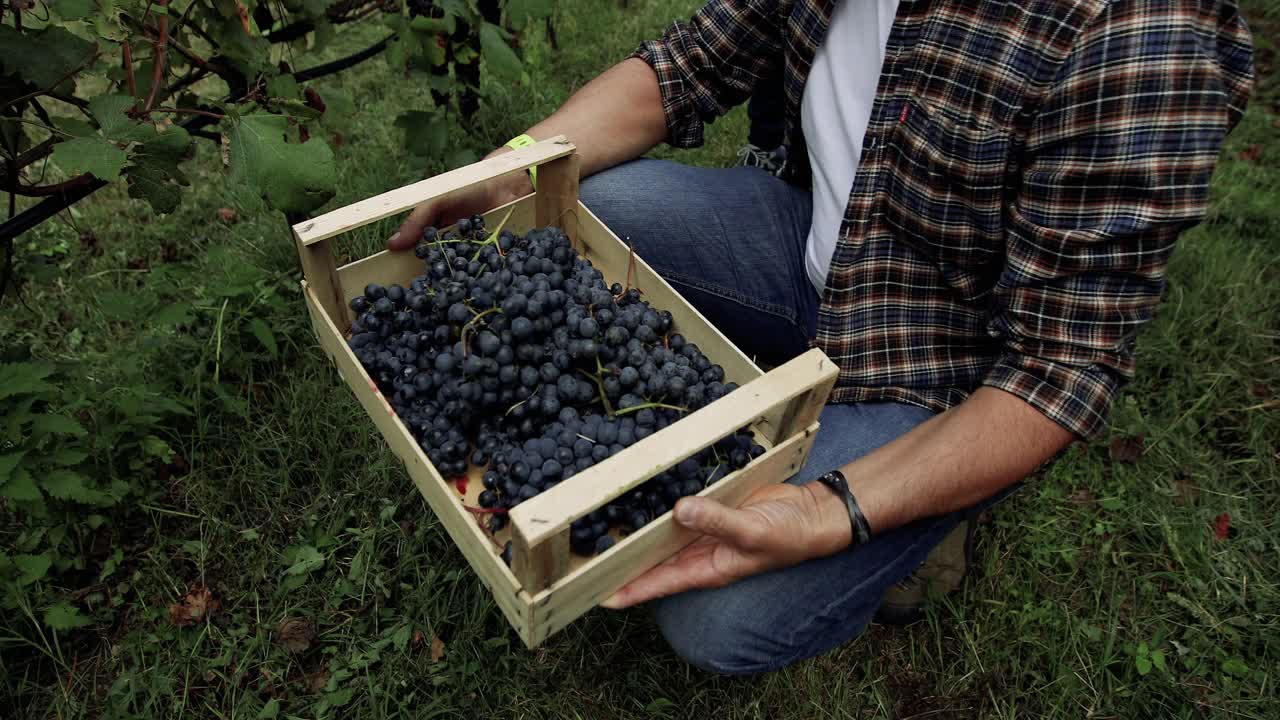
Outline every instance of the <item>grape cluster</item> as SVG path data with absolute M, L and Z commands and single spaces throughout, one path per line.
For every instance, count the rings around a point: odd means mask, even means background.
M 485 468 L 479 502 L 491 533 L 506 528 L 505 511 L 602 461 L 737 387 L 693 344 L 676 331 L 670 313 L 652 308 L 637 290 L 606 284 L 601 273 L 575 251 L 565 233 L 554 227 L 532 230 L 522 237 L 501 229 L 492 236 L 479 215 L 458 221 L 453 231 L 427 228 L 415 250 L 425 269 L 408 287 L 371 285 L 349 303 L 355 314 L 349 345 L 436 468 L 447 478 L 463 475 L 471 464 Z M 613 543 L 612 528 L 633 532 L 669 510 L 679 498 L 696 492 L 764 452 L 744 428 L 572 524 L 571 549 L 586 556 L 607 550 Z

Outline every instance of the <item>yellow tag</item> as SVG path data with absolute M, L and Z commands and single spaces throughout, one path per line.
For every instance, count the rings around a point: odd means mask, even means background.
M 504 145 L 513 149 L 519 149 L 536 143 L 537 141 L 525 133 L 509 141 Z M 527 169 L 530 178 L 531 184 L 536 192 L 536 166 Z

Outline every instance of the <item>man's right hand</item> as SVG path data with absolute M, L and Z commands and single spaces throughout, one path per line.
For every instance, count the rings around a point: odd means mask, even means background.
M 474 214 L 481 214 L 531 193 L 533 189 L 526 172 L 521 171 L 501 176 L 490 181 L 439 197 L 414 209 L 401 225 L 398 231 L 389 238 L 387 245 L 390 250 L 412 249 L 419 241 L 425 228 L 431 226 L 444 226 Z M 509 151 L 503 148 L 492 153 L 488 157 Z

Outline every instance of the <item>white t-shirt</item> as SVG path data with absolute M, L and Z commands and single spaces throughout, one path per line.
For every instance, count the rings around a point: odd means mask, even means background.
M 822 293 L 850 194 L 881 71 L 886 46 L 898 5 L 898 0 L 842 0 L 836 4 L 825 39 L 818 49 L 804 89 L 801 105 L 801 122 L 813 175 L 813 202 L 811 227 L 806 245 L 806 272 L 818 292 Z

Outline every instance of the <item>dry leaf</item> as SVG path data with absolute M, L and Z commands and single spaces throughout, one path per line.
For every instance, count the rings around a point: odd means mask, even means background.
M 446 656 L 445 643 L 437 636 L 433 636 L 431 646 L 430 656 L 432 662 L 438 662 Z
M 170 615 L 172 623 L 179 627 L 186 627 L 203 621 L 211 614 L 219 608 L 220 603 L 206 587 L 196 586 L 178 602 L 170 605 Z
M 412 637 L 411 645 L 415 650 L 421 648 L 421 647 L 425 641 L 425 637 L 420 629 L 416 629 Z
M 327 669 L 322 669 L 316 672 L 304 675 L 304 683 L 308 690 L 313 693 L 317 693 L 323 690 L 327 686 L 329 678 L 329 673 Z
M 1096 499 L 1093 493 L 1087 488 L 1080 488 L 1069 493 L 1066 499 L 1070 502 L 1081 505 L 1089 505 L 1094 503 Z
M 237 213 L 235 209 L 226 207 L 217 208 L 217 215 L 222 221 L 229 224 L 237 222 Z
M 309 648 L 314 637 L 314 629 L 307 620 L 293 617 L 286 617 L 281 619 L 277 626 L 276 631 L 277 640 L 288 650 L 295 653 L 302 652 Z
M 1217 540 L 1222 541 L 1227 540 L 1231 533 L 1231 528 L 1230 515 L 1224 512 L 1217 516 L 1214 523 L 1214 535 Z
M 1251 384 L 1250 389 L 1250 393 L 1253 397 L 1261 399 L 1267 399 L 1271 397 L 1272 393 L 1271 389 L 1266 383 L 1256 382 Z
M 1238 158 L 1245 161 L 1255 163 L 1259 161 L 1262 153 L 1262 146 L 1259 144 L 1250 144 L 1240 151 L 1237 155 Z
M 1197 502 L 1200 496 L 1200 489 L 1188 479 L 1184 477 L 1180 477 L 1174 480 L 1174 503 L 1180 506 L 1193 504 Z
M 1142 433 L 1132 437 L 1117 437 L 1112 440 L 1110 447 L 1110 457 L 1114 462 L 1132 463 L 1142 456 L 1145 446 L 1145 437 Z

